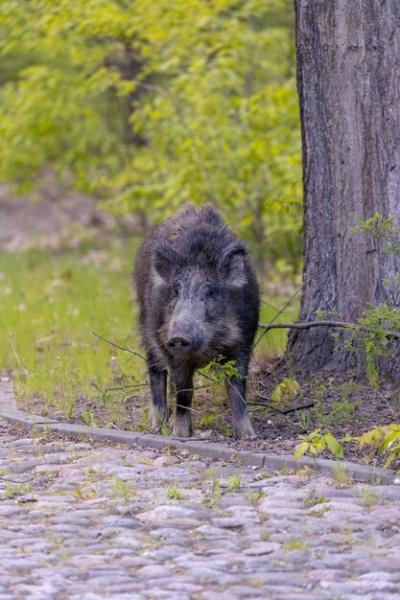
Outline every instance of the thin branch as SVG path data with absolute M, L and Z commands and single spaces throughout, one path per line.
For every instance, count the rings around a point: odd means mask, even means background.
M 302 287 L 299 287 L 292 295 L 284 305 L 274 316 L 271 321 L 269 325 L 272 325 L 276 320 L 288 307 L 300 291 L 301 291 Z M 266 333 L 267 333 L 268 329 L 265 329 L 265 326 L 259 325 L 260 328 L 264 328 L 264 331 L 260 334 L 258 338 L 253 345 L 253 350 L 260 342 Z
M 356 325 L 361 330 L 365 332 L 371 332 L 370 328 L 349 322 L 332 320 L 319 320 L 317 321 L 291 323 L 275 323 L 265 324 L 259 323 L 259 328 L 264 329 L 265 333 L 272 329 L 278 329 L 282 328 L 291 329 L 308 329 L 314 327 L 326 326 L 328 327 L 351 328 Z M 389 338 L 396 339 L 400 339 L 400 333 L 392 331 L 387 331 L 385 335 Z
M 91 331 L 93 335 L 106 343 L 107 343 L 119 349 L 130 353 L 140 358 L 145 362 L 147 362 L 145 357 L 144 357 L 139 353 L 126 347 L 105 338 L 100 335 L 94 331 Z
M 246 403 L 250 406 L 256 406 L 265 408 L 270 409 L 284 415 L 301 410 L 310 408 L 314 406 L 314 402 L 312 401 L 305 404 L 294 407 L 291 407 L 287 409 L 280 409 L 272 405 L 260 402 L 249 401 Z M 259 393 L 256 394 L 260 397 L 267 400 L 267 398 Z
M 104 393 L 112 392 L 115 391 L 119 391 L 133 388 L 137 388 L 148 387 L 148 383 L 136 383 L 138 384 L 123 385 L 125 386 L 116 387 L 104 388 Z
M 320 320 L 318 321 L 301 322 L 293 323 L 272 323 L 267 324 L 259 323 L 259 328 L 269 331 L 271 329 L 278 329 L 282 328 L 295 329 L 306 329 L 318 326 L 323 326 L 342 327 L 347 328 L 352 326 L 352 323 L 341 321 Z

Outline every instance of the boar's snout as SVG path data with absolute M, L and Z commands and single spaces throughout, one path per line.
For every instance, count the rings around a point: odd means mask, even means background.
M 178 336 L 174 336 L 176 337 L 172 337 L 168 340 L 167 345 L 168 349 L 172 352 L 181 351 L 187 351 L 191 346 L 191 340 L 188 339 L 184 337 Z
M 180 335 L 174 335 L 168 339 L 167 343 L 167 347 L 170 353 L 174 355 L 183 354 L 188 354 L 200 350 L 204 343 L 200 336 Z

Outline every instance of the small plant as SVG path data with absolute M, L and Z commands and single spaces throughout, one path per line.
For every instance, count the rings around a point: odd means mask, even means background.
M 277 385 L 272 393 L 271 397 L 271 401 L 274 407 L 284 407 L 288 405 L 297 395 L 301 393 L 301 389 L 299 383 L 295 379 L 289 378 L 284 378 L 282 382 Z
M 210 414 L 208 414 L 201 417 L 200 422 L 200 426 L 210 427 L 211 426 L 215 423 L 216 419 L 216 415 Z
M 323 496 L 310 496 L 304 499 L 304 506 L 309 507 L 313 507 L 317 505 L 329 502 L 329 499 Z
M 126 481 L 116 477 L 112 482 L 112 486 L 114 491 L 113 495 L 117 497 L 121 497 L 127 504 L 131 498 L 135 493 L 132 489 L 130 481 Z
M 31 489 L 31 486 L 27 484 L 13 483 L 7 481 L 5 486 L 5 490 L 4 494 L 5 498 L 10 499 L 14 498 L 14 497 L 28 493 Z
M 97 422 L 92 410 L 86 410 L 81 413 L 80 417 L 81 419 L 87 426 L 92 427 L 97 427 Z
M 307 549 L 308 547 L 305 543 L 298 539 L 292 539 L 285 542 L 284 542 L 283 546 L 284 550 L 289 551 L 293 551 L 298 550 L 303 551 Z
M 309 411 L 304 410 L 300 412 L 298 416 L 298 420 L 299 426 L 304 433 L 308 432 L 310 431 L 311 421 L 312 421 L 311 416 Z
M 382 302 L 377 306 L 371 306 L 364 311 L 361 317 L 357 319 L 350 329 L 350 335 L 344 345 L 353 352 L 358 344 L 365 352 L 367 378 L 371 386 L 379 388 L 378 358 L 389 356 L 393 353 L 393 332 L 400 331 L 400 311 Z M 376 212 L 374 216 L 364 221 L 360 220 L 352 233 L 363 233 L 375 240 L 384 241 L 386 244 L 383 249 L 386 254 L 400 255 L 400 227 L 395 225 L 393 215 L 384 216 Z M 382 282 L 385 284 L 400 283 L 399 274 Z M 341 336 L 335 335 L 338 341 Z
M 241 487 L 241 480 L 239 474 L 235 474 L 231 476 L 230 477 L 228 481 L 228 491 L 233 492 L 239 492 Z
M 182 492 L 176 487 L 172 486 L 168 488 L 167 493 L 167 497 L 168 499 L 181 501 L 186 499 L 186 498 Z
M 96 491 L 92 486 L 88 486 L 87 488 L 77 487 L 75 490 L 75 495 L 81 500 L 89 500 L 93 499 L 97 496 L 97 492 Z
M 224 357 L 221 355 L 204 367 L 199 373 L 207 378 L 211 378 L 215 383 L 224 383 L 225 379 L 233 377 L 240 378 L 241 376 L 239 371 L 237 367 L 237 362 L 234 360 L 226 361 Z
M 400 423 L 393 423 L 385 426 L 379 426 L 355 438 L 361 448 L 368 446 L 372 448 L 377 454 L 386 455 L 385 467 L 388 467 L 396 460 L 400 458 Z
M 322 434 L 321 429 L 317 429 L 306 436 L 302 436 L 303 441 L 297 446 L 294 453 L 294 457 L 298 458 L 306 454 L 311 456 L 315 456 L 325 451 L 327 451 L 337 458 L 342 458 L 344 453 L 343 447 L 331 432 L 323 433 Z
M 350 422 L 356 410 L 356 405 L 352 402 L 348 400 L 340 400 L 332 402 L 331 410 L 328 419 L 327 419 L 331 425 L 344 425 Z
M 376 492 L 372 489 L 364 488 L 360 488 L 359 492 L 360 494 L 362 507 L 363 506 L 366 508 L 370 508 L 380 503 L 381 499 Z
M 256 504 L 265 496 L 263 489 L 258 489 L 260 490 L 251 491 L 247 492 L 246 497 L 251 503 Z
M 216 507 L 220 502 L 222 497 L 221 486 L 219 481 L 216 476 L 216 468 L 210 468 L 206 473 L 205 479 L 209 481 L 211 485 L 207 487 L 206 492 L 205 490 L 206 497 L 203 502 L 207 507 L 212 508 Z
M 353 481 L 352 476 L 342 465 L 338 464 L 333 467 L 332 474 L 334 479 L 337 485 L 346 487 L 352 485 Z

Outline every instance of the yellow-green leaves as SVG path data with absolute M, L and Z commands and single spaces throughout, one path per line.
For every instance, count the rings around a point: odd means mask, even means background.
M 299 384 L 295 379 L 290 378 L 286 378 L 276 386 L 271 396 L 272 404 L 276 407 L 280 407 L 285 406 L 291 402 L 301 391 L 301 388 Z
M 365 446 L 369 446 L 378 454 L 382 454 L 386 456 L 385 466 L 390 466 L 394 460 L 400 457 L 400 423 L 392 423 L 384 426 L 379 426 L 363 434 L 356 439 L 361 448 Z
M 337 458 L 342 458 L 344 453 L 343 447 L 331 432 L 324 433 L 323 434 L 319 428 L 308 435 L 303 437 L 303 441 L 295 448 L 294 457 L 298 458 L 306 454 L 311 456 L 315 456 L 325 451 L 327 451 Z
M 260 261 L 268 254 L 272 258 L 281 253 L 297 254 L 301 191 L 299 122 L 294 72 L 292 6 L 287 0 L 219 0 L 211 3 L 204 0 L 138 0 L 130 3 L 113 0 L 87 0 L 35 1 L 5 0 L 0 9 L 0 179 L 34 185 L 42 169 L 50 167 L 76 187 L 99 194 L 114 211 L 147 213 L 149 221 L 160 221 L 187 200 L 197 204 L 213 201 L 249 242 Z

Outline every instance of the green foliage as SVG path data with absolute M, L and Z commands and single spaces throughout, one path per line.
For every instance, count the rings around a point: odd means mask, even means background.
M 294 453 L 294 457 L 298 458 L 306 454 L 314 456 L 326 451 L 330 453 L 337 458 L 342 458 L 344 453 L 343 447 L 331 432 L 322 433 L 320 429 L 317 429 L 306 436 L 302 436 L 303 441 L 297 446 Z
M 376 306 L 367 307 L 360 318 L 356 319 L 350 330 L 350 335 L 346 342 L 347 348 L 352 350 L 361 345 L 365 353 L 366 361 L 366 370 L 369 382 L 374 387 L 379 388 L 379 375 L 378 364 L 379 358 L 389 356 L 393 351 L 393 333 L 398 334 L 400 330 L 400 311 L 384 302 Z M 382 244 L 384 253 L 400 256 L 400 227 L 395 225 L 393 215 L 384 216 L 376 212 L 374 216 L 364 221 L 360 220 L 354 229 L 353 233 L 361 233 Z M 398 274 L 389 279 L 381 281 L 383 285 L 390 285 L 397 289 L 400 280 Z
M 383 303 L 377 306 L 368 308 L 364 311 L 362 316 L 357 320 L 352 328 L 352 336 L 349 343 L 353 343 L 355 339 L 362 344 L 366 357 L 366 367 L 368 379 L 372 386 L 378 388 L 379 384 L 378 359 L 381 357 L 390 355 L 393 350 L 391 346 L 392 339 L 391 332 L 400 332 L 400 311 Z
M 363 233 L 370 236 L 376 240 L 384 240 L 387 245 L 384 248 L 388 254 L 400 254 L 400 227 L 395 225 L 393 215 L 390 214 L 386 217 L 376 212 L 374 216 L 364 221 L 360 219 L 354 229 L 354 233 Z
M 228 490 L 232 492 L 239 492 L 241 487 L 241 479 L 239 474 L 234 474 L 229 477 L 228 484 Z
M 185 500 L 185 496 L 176 486 L 172 486 L 168 488 L 167 493 L 167 498 L 169 499 L 181 501 Z
M 322 433 L 320 429 L 317 429 L 306 436 L 301 436 L 303 441 L 297 446 L 294 453 L 294 457 L 298 458 L 306 454 L 314 456 L 328 450 L 335 458 L 342 458 L 344 453 L 343 443 L 356 443 L 360 450 L 370 448 L 374 453 L 385 457 L 385 466 L 390 467 L 394 462 L 398 462 L 400 458 L 400 423 L 392 423 L 388 425 L 378 426 L 358 436 L 350 436 L 346 435 L 340 442 L 335 438 L 331 432 Z
M 272 393 L 271 398 L 272 404 L 276 407 L 282 407 L 290 403 L 301 391 L 299 383 L 295 380 L 291 378 L 284 378 L 282 382 L 277 385 Z
M 234 377 L 239 378 L 241 377 L 237 367 L 237 364 L 235 360 L 226 361 L 222 355 L 221 355 L 204 367 L 200 372 L 200 374 L 216 383 L 222 383 L 228 378 Z
M 378 454 L 384 455 L 386 458 L 385 466 L 389 467 L 394 461 L 400 458 L 400 423 L 393 423 L 391 424 L 377 427 L 363 434 L 356 439 L 360 447 L 369 446 Z
M 128 505 L 129 502 L 136 493 L 132 487 L 131 482 L 117 477 L 113 479 L 112 484 L 113 491 L 112 496 L 120 498 Z
M 146 223 L 159 221 L 187 200 L 197 204 L 213 200 L 244 238 L 248 239 L 260 263 L 265 253 L 273 260 L 283 256 L 298 270 L 301 190 L 299 121 L 294 72 L 293 7 L 289 0 L 220 0 L 211 3 L 204 0 L 125 2 L 121 0 L 62 0 L 55 4 L 50 0 L 3 0 L 0 11 L 0 179 L 18 183 L 20 187 L 34 186 L 41 171 L 49 166 L 74 187 L 102 195 L 105 203 L 113 211 L 140 213 Z

